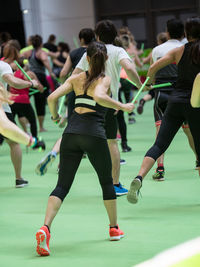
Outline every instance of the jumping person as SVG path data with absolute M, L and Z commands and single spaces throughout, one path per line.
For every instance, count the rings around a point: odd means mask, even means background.
M 153 80 L 155 75 L 159 70 L 176 61 L 178 68 L 178 76 L 175 87 L 170 96 L 165 113 L 162 119 L 162 123 L 158 135 L 154 144 L 148 151 L 146 154 L 139 172 L 135 179 L 131 183 L 129 192 L 127 196 L 128 201 L 132 203 L 137 203 L 138 199 L 138 193 L 142 185 L 142 181 L 154 164 L 157 159 L 166 151 L 177 132 L 185 120 L 188 122 L 192 136 L 193 136 L 197 158 L 197 165 L 199 169 L 199 176 L 200 174 L 200 139 L 199 141 L 200 133 L 200 108 L 193 108 L 190 103 L 190 100 L 194 81 L 196 76 L 200 71 L 200 17 L 194 17 L 187 19 L 185 27 L 186 36 L 189 42 L 184 46 L 177 47 L 169 52 L 163 57 L 154 63 L 150 68 L 147 75 L 150 76 L 149 85 Z
M 73 90 L 76 96 L 75 105 L 75 109 L 64 132 L 61 143 L 59 176 L 57 185 L 49 197 L 44 224 L 36 234 L 37 244 L 37 253 L 40 255 L 49 255 L 50 251 L 49 249 L 50 229 L 51 224 L 59 209 L 63 201 L 70 189 L 84 152 L 86 152 L 90 161 L 98 175 L 100 184 L 102 188 L 103 194 L 104 204 L 106 208 L 110 222 L 110 227 L 109 232 L 110 236 L 110 240 L 118 240 L 125 235 L 119 228 L 117 224 L 116 203 L 116 196 L 112 180 L 111 172 L 112 168 L 110 155 L 106 139 L 105 130 L 103 126 L 104 120 L 104 116 L 106 111 L 105 107 L 131 112 L 135 106 L 132 103 L 124 104 L 114 100 L 107 95 L 110 93 L 110 78 L 104 74 L 105 70 L 105 64 L 107 57 L 106 48 L 104 44 L 97 42 L 92 42 L 87 49 L 87 59 L 89 63 L 89 71 L 72 76 L 61 86 L 48 97 L 48 102 L 53 121 L 56 122 L 60 120 L 60 116 L 57 112 L 57 102 L 60 97 L 67 94 Z
M 104 20 L 97 23 L 95 30 L 96 35 L 98 41 L 105 42 L 108 53 L 108 60 L 106 64 L 106 73 L 111 79 L 111 90 L 113 99 L 118 100 L 119 85 L 120 73 L 121 67 L 123 67 L 130 79 L 135 82 L 138 88 L 141 87 L 141 82 L 135 68 L 135 65 L 127 53 L 123 48 L 115 46 L 113 44 L 117 35 L 117 31 L 114 25 L 110 20 Z M 128 190 L 122 187 L 121 183 L 119 182 L 120 170 L 120 154 L 116 137 L 117 137 L 117 121 L 116 114 L 115 110 L 109 108 L 106 114 L 105 120 L 105 124 L 106 134 L 110 151 L 112 162 L 112 174 L 115 190 L 118 196 L 127 194 Z M 76 67 L 75 71 L 72 73 L 76 74 L 88 70 L 88 65 L 86 55 L 85 53 L 82 58 Z

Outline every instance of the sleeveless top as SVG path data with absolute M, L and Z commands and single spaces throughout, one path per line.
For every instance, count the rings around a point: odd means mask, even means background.
M 183 54 L 178 64 L 178 77 L 175 86 L 175 88 L 172 93 L 170 98 L 170 102 L 183 103 L 188 103 L 190 102 L 191 92 L 192 94 L 193 83 L 197 74 L 200 72 L 200 64 L 196 64 L 192 63 L 190 55 L 190 50 L 192 43 L 193 42 L 188 42 L 185 46 Z
M 33 50 L 31 55 L 29 59 L 30 69 L 32 71 L 35 73 L 40 73 L 45 74 L 45 67 L 42 61 L 36 57 L 36 50 Z
M 85 93 L 81 95 L 77 95 L 75 98 L 75 108 L 78 107 L 85 107 L 95 111 L 96 112 L 87 112 L 82 114 L 76 113 L 75 109 L 70 117 L 68 124 L 65 130 L 64 129 L 64 133 L 69 133 L 87 135 L 93 136 L 101 138 L 106 139 L 105 128 L 104 130 L 105 114 L 107 110 L 108 109 L 104 107 L 95 102 L 95 100 L 90 96 L 86 94 L 88 93 Z M 88 75 L 87 71 L 85 75 Z
M 30 104 L 29 95 L 29 86 L 28 88 L 18 89 L 11 87 L 10 88 L 10 92 L 14 95 L 10 98 L 16 103 Z M 24 75 L 21 71 L 22 70 L 17 70 L 14 74 L 14 76 L 20 79 L 25 80 Z

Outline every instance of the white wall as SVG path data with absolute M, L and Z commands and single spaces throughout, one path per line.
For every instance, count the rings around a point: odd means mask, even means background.
M 93 0 L 21 0 L 21 9 L 23 10 L 27 9 L 28 13 L 24 15 L 24 25 L 26 37 L 30 35 L 37 34 L 35 33 L 42 35 L 45 43 L 49 35 L 53 33 L 57 36 L 57 41 L 64 41 L 68 42 L 72 49 L 74 48 L 73 37 L 76 37 L 78 40 L 78 34 L 81 28 L 89 27 L 94 28 L 94 15 Z

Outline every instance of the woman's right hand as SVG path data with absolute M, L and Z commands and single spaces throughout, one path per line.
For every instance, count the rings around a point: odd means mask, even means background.
M 121 106 L 121 110 L 125 112 L 129 112 L 128 113 L 132 112 L 135 107 L 133 103 L 125 103 L 127 104 L 122 104 Z

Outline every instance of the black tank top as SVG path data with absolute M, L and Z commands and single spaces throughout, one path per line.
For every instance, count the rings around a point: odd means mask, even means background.
M 108 109 L 104 107 L 95 102 L 96 101 L 92 98 L 94 97 L 89 96 L 85 93 L 86 94 L 76 96 L 75 99 L 75 108 L 78 107 L 85 107 L 95 111 L 96 112 L 89 112 L 82 114 L 77 113 L 75 109 L 69 119 L 68 125 L 64 131 L 64 133 L 70 133 L 88 135 L 99 137 L 105 139 L 106 139 L 105 128 L 104 130 L 105 114 L 107 110 Z M 87 73 L 86 71 L 86 75 L 88 75 Z
M 175 88 L 172 93 L 170 99 L 171 102 L 185 103 L 189 103 L 192 91 L 193 83 L 196 76 L 200 71 L 200 64 L 196 64 L 192 63 L 190 55 L 190 50 L 192 43 L 193 42 L 190 42 L 185 45 L 185 48 L 182 57 L 179 62 L 178 65 L 178 77 L 176 83 Z

